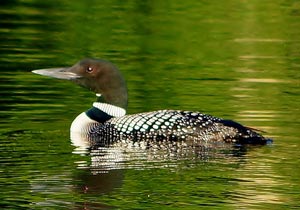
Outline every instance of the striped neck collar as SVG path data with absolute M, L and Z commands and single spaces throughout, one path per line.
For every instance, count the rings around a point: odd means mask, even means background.
M 98 102 L 94 102 L 93 105 L 93 107 L 86 111 L 85 114 L 92 120 L 96 121 L 100 123 L 103 123 L 114 117 L 120 117 L 125 115 L 126 114 L 126 110 L 122 108 L 109 104 Z
M 115 106 L 110 104 L 99 102 L 94 102 L 93 105 L 93 107 L 98 109 L 113 117 L 120 117 L 125 115 L 126 114 L 126 110 L 120 107 Z

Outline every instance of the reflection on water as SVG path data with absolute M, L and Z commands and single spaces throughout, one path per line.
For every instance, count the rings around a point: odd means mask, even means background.
M 237 38 L 233 40 L 236 42 L 288 42 L 288 40 L 275 39 L 271 39 L 257 38 Z
M 45 174 L 30 180 L 30 192 L 43 197 L 53 197 L 50 199 L 37 199 L 29 205 L 39 208 L 43 208 L 52 207 L 59 208 L 63 206 L 73 209 L 92 208 L 100 209 L 104 208 L 106 209 L 111 208 L 111 206 L 103 203 L 95 202 L 86 202 L 81 199 L 74 200 L 73 194 L 82 194 L 88 196 L 92 195 L 99 196 L 103 194 L 110 193 L 115 189 L 121 187 L 124 177 L 123 171 L 119 170 L 110 171 L 105 173 L 91 174 L 89 170 L 81 170 L 76 176 L 71 179 L 66 174 L 50 175 Z M 64 184 L 62 185 L 57 185 L 57 182 Z M 54 194 L 58 196 L 50 196 Z
M 278 117 L 276 112 L 272 111 L 262 110 L 264 111 L 252 110 L 245 110 L 240 112 L 239 117 L 245 120 L 247 119 L 251 119 L 251 121 L 273 121 Z
M 73 153 L 77 154 L 90 156 L 91 161 L 89 166 L 89 162 L 81 162 L 83 161 L 75 162 L 78 164 L 78 168 L 89 168 L 93 174 L 104 173 L 111 170 L 120 169 L 143 169 L 164 168 L 175 169 L 185 161 L 189 161 L 192 166 L 193 164 L 193 160 L 197 162 L 200 161 L 211 161 L 221 159 L 230 161 L 231 157 L 233 162 L 235 158 L 243 156 L 247 151 L 247 147 L 234 147 L 230 145 L 223 144 L 218 147 L 207 147 L 203 146 L 193 147 L 175 147 L 163 150 L 164 149 L 148 148 L 146 149 L 141 147 L 125 144 L 120 143 L 105 147 L 97 147 L 89 149 L 77 148 L 74 149 Z
M 280 79 L 264 78 L 244 78 L 239 80 L 244 83 L 247 82 L 245 83 L 252 82 L 268 83 L 286 83 L 289 81 L 280 80 Z
M 205 1 L 133 1 L 124 3 L 120 1 L 94 1 L 92 6 L 88 1 L 61 1 L 1 1 L 0 16 L 0 92 L 1 96 L 0 123 L 0 206 L 4 209 L 107 209 L 111 208 L 132 209 L 197 209 L 202 207 L 206 209 L 299 209 L 299 182 L 299 111 L 300 95 L 299 82 L 300 76 L 299 5 L 297 1 Z M 93 99 L 89 92 L 71 84 L 35 76 L 30 71 L 34 69 L 67 66 L 85 57 L 95 57 L 112 61 L 119 67 L 127 80 L 129 92 L 129 113 L 166 109 L 194 110 L 237 121 L 266 132 L 266 136 L 274 138 L 274 144 L 265 147 L 239 148 L 204 149 L 172 152 L 155 150 L 143 150 L 133 147 L 102 147 L 90 149 L 75 148 L 71 145 L 69 133 L 70 124 L 77 115 L 90 107 Z
M 279 175 L 273 168 L 271 164 L 277 162 L 270 158 L 269 158 L 262 162 L 259 156 L 255 157 L 253 162 L 245 162 L 244 167 L 237 170 L 237 174 L 242 175 L 244 181 L 240 183 L 236 190 L 236 193 L 241 196 L 238 199 L 239 201 L 244 203 L 246 207 L 258 207 L 263 204 L 267 205 L 274 204 L 279 204 L 286 203 L 289 199 L 283 197 L 279 190 L 283 186 L 282 177 L 283 176 Z M 277 190 L 271 190 L 275 188 Z

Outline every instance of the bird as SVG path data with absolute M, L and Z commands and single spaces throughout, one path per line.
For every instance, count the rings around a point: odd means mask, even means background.
M 166 145 L 170 146 L 179 144 L 193 146 L 198 146 L 219 144 L 244 145 L 262 145 L 269 144 L 272 140 L 261 135 L 259 130 L 248 127 L 232 120 L 223 119 L 199 112 L 194 111 L 176 110 L 162 110 L 131 114 L 126 114 L 128 103 L 128 94 L 125 80 L 117 66 L 107 60 L 99 59 L 86 58 L 69 67 L 32 70 L 33 73 L 45 76 L 72 81 L 81 86 L 95 93 L 97 99 L 93 104 L 91 108 L 83 112 L 76 117 L 72 123 L 70 130 L 72 139 L 78 142 L 77 138 L 84 139 L 84 145 L 111 145 L 118 142 L 131 142 L 132 145 L 142 145 L 147 148 L 156 145 Z

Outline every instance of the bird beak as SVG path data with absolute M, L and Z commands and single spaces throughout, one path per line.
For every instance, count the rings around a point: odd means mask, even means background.
M 63 68 L 56 68 L 44 69 L 34 70 L 32 71 L 33 73 L 45 76 L 61 79 L 69 80 L 73 80 L 81 78 L 81 76 L 73 72 L 71 67 L 67 67 Z

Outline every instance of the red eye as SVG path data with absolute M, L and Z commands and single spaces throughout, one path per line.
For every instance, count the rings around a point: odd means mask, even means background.
M 87 67 L 86 72 L 90 73 L 94 70 L 93 69 L 92 67 Z

